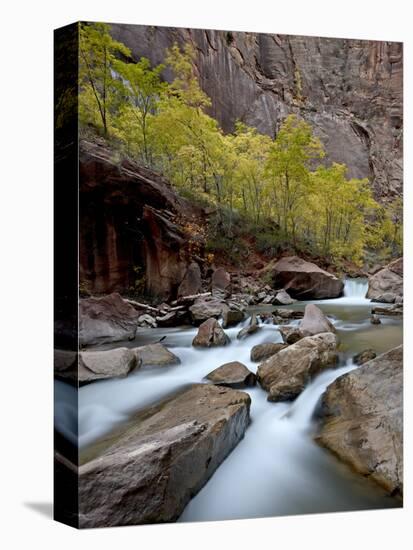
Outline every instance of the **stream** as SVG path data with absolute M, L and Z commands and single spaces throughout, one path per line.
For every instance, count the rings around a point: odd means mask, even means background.
M 189 503 L 178 521 L 192 521 L 236 519 L 310 513 L 359 510 L 400 506 L 398 502 L 384 494 L 380 488 L 351 471 L 313 441 L 313 437 L 316 427 L 315 414 L 322 395 L 328 385 L 341 375 L 357 367 L 352 362 L 352 355 L 369 347 L 381 353 L 402 343 L 402 320 L 383 316 L 381 325 L 370 325 L 371 302 L 365 298 L 367 282 L 361 279 L 346 280 L 344 297 L 330 300 L 314 301 L 335 324 L 340 342 L 340 361 L 338 367 L 327 370 L 315 377 L 298 398 L 292 403 L 271 403 L 267 401 L 267 393 L 258 386 L 245 389 L 251 397 L 251 421 L 244 438 L 220 466 L 201 491 Z M 250 349 L 257 344 L 267 342 L 282 342 L 276 325 L 262 324 L 258 332 L 240 341 L 235 337 L 247 320 L 237 326 L 225 330 L 232 342 L 224 347 L 208 349 L 195 349 L 190 345 L 197 331 L 195 327 L 164 329 L 140 329 L 135 341 L 101 346 L 99 350 L 122 346 L 136 347 L 166 337 L 163 343 L 181 359 L 181 365 L 166 367 L 146 367 L 130 374 L 127 378 L 100 381 L 81 387 L 78 394 L 78 412 L 72 407 L 74 387 L 60 381 L 55 381 L 55 398 L 59 404 L 56 422 L 59 431 L 72 443 L 78 442 L 81 455 L 87 447 L 128 419 L 131 414 L 163 398 L 192 383 L 202 382 L 207 374 L 224 363 L 236 360 L 245 364 L 254 373 L 259 365 L 250 361 Z M 308 302 L 300 302 L 288 307 L 302 310 Z M 272 306 L 264 306 L 255 311 L 271 311 Z

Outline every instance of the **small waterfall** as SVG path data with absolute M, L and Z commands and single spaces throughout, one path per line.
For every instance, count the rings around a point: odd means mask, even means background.
M 368 280 L 365 278 L 349 278 L 345 280 L 344 297 L 349 298 L 353 298 L 365 299 L 367 293 L 368 287 Z

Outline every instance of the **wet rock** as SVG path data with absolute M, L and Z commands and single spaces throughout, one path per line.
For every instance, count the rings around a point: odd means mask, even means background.
M 403 304 L 396 304 L 390 307 L 385 307 L 377 306 L 372 308 L 372 311 L 371 309 L 372 314 L 388 316 L 399 316 L 403 315 Z
M 127 427 L 119 430 L 107 438 L 106 447 L 95 457 L 92 450 L 86 453 L 88 461 L 79 467 L 79 509 L 80 527 L 84 528 L 168 522 L 177 520 L 190 499 L 202 488 L 217 468 L 242 438 L 249 423 L 250 398 L 247 393 L 210 384 L 196 384 L 159 404 L 136 415 L 129 421 Z
M 232 294 L 231 276 L 224 268 L 220 267 L 215 270 L 212 275 L 211 282 L 212 294 L 219 297 L 228 297 Z
M 199 328 L 197 334 L 193 340 L 192 345 L 196 347 L 202 347 L 223 346 L 230 342 L 228 337 L 216 319 L 210 318 L 202 323 Z
M 295 326 L 291 326 L 287 326 L 279 327 L 279 331 L 282 337 L 284 343 L 290 345 L 295 343 L 300 340 L 306 336 L 300 329 L 299 327 Z
M 232 303 L 223 308 L 222 311 L 223 327 L 225 328 L 236 325 L 244 320 L 244 312 L 242 308 L 236 304 Z
M 197 262 L 192 262 L 188 267 L 184 277 L 178 289 L 178 298 L 186 296 L 194 295 L 200 292 L 202 286 L 201 271 L 199 266 Z
M 376 325 L 381 324 L 381 321 L 377 314 L 372 314 L 370 318 L 370 323 Z
M 321 417 L 322 423 L 317 442 L 331 451 L 344 462 L 348 464 L 358 472 L 373 479 L 394 495 L 403 493 L 403 410 L 402 406 L 403 390 L 403 350 L 400 346 L 369 361 L 359 368 L 336 379 L 327 389 L 322 402 Z
M 275 309 L 273 313 L 274 317 L 278 317 L 284 320 L 293 320 L 302 319 L 304 315 L 303 311 L 296 310 L 283 308 L 277 308 L 279 309 Z
M 278 352 L 259 366 L 257 372 L 257 378 L 262 387 L 269 393 L 268 401 L 283 401 L 295 399 L 303 390 L 313 376 L 319 373 L 322 369 L 333 366 L 337 360 L 337 336 L 332 333 L 324 333 L 313 336 L 308 336 Z
M 369 277 L 368 286 L 367 297 L 375 301 L 382 301 L 388 303 L 393 303 L 397 296 L 403 296 L 403 258 L 401 258 L 392 262 L 385 267 Z
M 79 305 L 79 342 L 81 346 L 114 342 L 125 340 L 134 340 L 137 328 L 139 313 L 117 293 L 113 293 L 103 297 L 92 297 L 80 300 Z
M 288 293 L 284 290 L 280 290 L 275 296 L 272 303 L 274 304 L 285 305 L 290 305 L 297 301 L 293 299 L 292 299 Z
M 372 359 L 376 358 L 376 353 L 371 348 L 364 350 L 357 354 L 353 356 L 353 363 L 357 365 L 361 365 Z
M 168 312 L 161 316 L 156 317 L 157 326 L 162 327 L 175 327 L 187 323 L 189 318 L 188 312 L 183 308 L 180 310 L 176 310 Z
M 157 326 L 157 322 L 155 318 L 148 314 L 143 314 L 138 317 L 138 326 L 146 328 L 156 328 Z
M 251 317 L 249 324 L 239 331 L 237 335 L 237 339 L 243 339 L 248 336 L 257 332 L 260 328 L 258 322 L 257 317 L 254 313 Z
M 256 385 L 256 376 L 243 364 L 237 361 L 233 361 L 225 364 L 219 367 L 208 374 L 206 378 L 216 385 L 226 386 L 234 388 L 240 388 L 252 386 Z
M 102 351 L 85 351 L 79 353 L 78 378 L 79 383 L 86 383 L 101 379 L 114 378 L 122 378 L 127 376 L 129 372 L 135 368 L 140 366 L 140 362 L 137 358 L 132 350 L 127 348 L 117 348 L 112 350 Z
M 167 347 L 160 343 L 156 343 L 134 348 L 133 347 L 133 352 L 140 361 L 142 366 L 164 366 L 180 364 L 180 359 L 167 348 Z
M 303 300 L 333 298 L 341 296 L 343 292 L 344 286 L 343 281 L 312 263 L 306 261 L 296 256 L 282 258 L 267 269 L 272 279 L 274 288 L 284 288 L 291 297 Z
M 250 355 L 251 361 L 258 362 L 263 361 L 271 357 L 283 349 L 287 348 L 287 344 L 279 343 L 265 343 L 259 344 L 254 346 L 251 350 L 251 354 Z
M 203 298 L 196 299 L 193 305 L 189 309 L 191 317 L 193 323 L 197 325 L 212 317 L 217 318 L 222 315 L 223 310 L 227 308 L 227 304 L 222 300 L 218 298 L 214 297 L 207 297 Z
M 305 308 L 304 316 L 301 322 L 299 327 L 302 333 L 306 335 L 314 335 L 320 333 L 327 332 L 331 332 L 335 333 L 336 331 L 335 327 L 318 307 L 314 304 L 308 304 Z

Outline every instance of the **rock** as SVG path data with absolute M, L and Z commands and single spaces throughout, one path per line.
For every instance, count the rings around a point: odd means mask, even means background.
M 198 298 L 194 303 L 189 309 L 191 317 L 193 323 L 197 325 L 212 317 L 217 318 L 222 315 L 223 310 L 227 308 L 227 304 L 222 300 L 218 298 L 214 297 L 207 297 L 203 298 Z
M 149 409 L 136 414 L 128 423 L 127 427 L 119 430 L 106 439 L 106 446 L 97 457 L 90 451 L 86 455 L 89 461 L 79 466 L 79 509 L 80 527 L 85 528 L 169 522 L 177 520 L 189 501 L 205 484 L 217 468 L 242 438 L 249 423 L 250 397 L 246 393 L 210 384 L 195 384 Z
M 223 327 L 226 328 L 237 324 L 244 320 L 244 312 L 237 304 L 231 304 L 223 308 L 222 313 L 223 323 Z
M 272 303 L 274 304 L 285 305 L 290 305 L 297 301 L 293 299 L 289 296 L 289 295 L 285 290 L 281 290 L 279 291 L 278 291 Z
M 381 324 L 381 321 L 378 315 L 372 314 L 370 318 L 370 323 L 376 325 Z
M 273 303 L 273 301 L 275 298 L 275 296 L 271 294 L 268 294 L 261 302 L 262 304 L 267 305 Z
M 79 343 L 82 346 L 127 340 L 134 340 L 137 328 L 139 313 L 117 293 L 113 293 L 99 298 L 93 297 L 79 300 Z
M 300 329 L 299 327 L 295 326 L 291 326 L 283 326 L 278 329 L 280 333 L 285 344 L 290 345 L 295 343 L 300 340 L 306 336 Z
M 138 326 L 143 327 L 152 328 L 156 328 L 157 326 L 157 322 L 155 318 L 148 314 L 143 314 L 138 317 Z
M 282 401 L 295 399 L 303 390 L 312 377 L 325 368 L 334 365 L 337 360 L 337 338 L 335 334 L 327 332 L 304 338 L 280 351 L 259 366 L 257 372 L 257 378 L 262 387 L 269 393 L 268 401 Z
M 353 363 L 357 365 L 361 365 L 367 362 L 376 357 L 376 353 L 371 349 L 366 349 L 357 354 L 353 356 Z
M 210 318 L 202 323 L 199 328 L 197 334 L 193 340 L 192 345 L 198 347 L 224 346 L 229 343 L 229 339 L 220 325 L 216 319 Z
M 85 351 L 79 353 L 78 379 L 79 383 L 86 383 L 101 379 L 114 378 L 122 378 L 127 376 L 129 372 L 137 366 L 140 366 L 140 362 L 135 355 L 135 353 L 130 349 L 123 347 L 105 351 Z
M 167 348 L 167 347 L 160 343 L 156 343 L 134 348 L 133 351 L 139 361 L 141 361 L 141 366 L 167 366 L 180 364 L 180 359 Z
M 188 322 L 188 312 L 184 308 L 181 310 L 177 310 L 171 311 L 167 313 L 162 316 L 157 316 L 156 319 L 157 325 L 160 327 L 175 327 L 184 324 Z
M 258 322 L 257 317 L 254 313 L 251 317 L 250 322 L 249 324 L 239 331 L 237 335 L 237 339 L 242 339 L 256 332 L 260 329 Z
M 374 480 L 385 488 L 392 494 L 402 494 L 403 490 L 403 348 L 399 346 L 369 361 L 359 368 L 339 377 L 327 389 L 322 402 L 321 417 L 322 423 L 317 442 L 331 451 L 339 458 L 360 473 Z
M 266 270 L 270 274 L 274 288 L 284 288 L 291 297 L 303 300 L 333 298 L 341 296 L 343 292 L 344 286 L 343 281 L 312 263 L 306 261 L 296 256 L 291 257 L 284 257 L 275 263 L 270 265 Z
M 401 304 L 396 304 L 391 307 L 383 307 L 377 306 L 372 308 L 371 312 L 373 313 L 371 314 L 390 316 L 399 316 L 403 315 L 403 305 Z
M 76 384 L 77 384 L 78 356 L 78 352 L 70 350 L 60 349 L 54 348 L 54 373 L 56 378 L 65 379 Z
M 264 343 L 260 344 L 254 346 L 251 350 L 251 354 L 250 355 L 251 361 L 258 362 L 263 361 L 269 358 L 288 346 L 282 343 Z
M 401 296 L 397 296 L 395 300 L 395 304 L 403 304 L 403 297 Z
M 368 286 L 367 297 L 375 301 L 382 301 L 388 303 L 393 303 L 397 296 L 403 296 L 403 259 L 401 258 L 393 262 L 369 277 Z
M 306 335 L 314 335 L 320 333 L 327 332 L 331 332 L 335 333 L 336 331 L 335 327 L 318 307 L 314 304 L 308 304 L 305 308 L 304 317 L 300 323 L 299 327 L 302 333 Z
M 215 270 L 212 275 L 211 281 L 212 295 L 220 297 L 228 297 L 232 294 L 231 280 L 231 276 L 224 268 L 220 267 Z
M 188 267 L 184 277 L 178 289 L 178 298 L 186 296 L 194 295 L 200 292 L 202 286 L 201 271 L 199 266 L 197 262 L 192 262 Z
M 284 320 L 291 320 L 302 319 L 304 315 L 303 311 L 296 310 L 283 308 L 277 308 L 279 309 L 275 309 L 273 313 L 274 317 L 279 317 L 283 319 Z
M 226 386 L 234 388 L 240 388 L 252 386 L 256 385 L 256 376 L 243 364 L 237 361 L 233 361 L 225 364 L 219 367 L 208 374 L 206 378 L 216 385 Z

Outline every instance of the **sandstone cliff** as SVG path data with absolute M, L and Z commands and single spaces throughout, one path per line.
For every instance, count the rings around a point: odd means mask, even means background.
M 218 119 L 225 131 L 232 131 L 235 121 L 239 119 L 271 135 L 276 133 L 284 117 L 290 113 L 297 113 L 310 122 L 324 143 L 330 160 L 348 164 L 350 177 L 370 177 L 377 198 L 386 200 L 402 193 L 402 86 L 403 52 L 401 43 L 218 31 L 112 24 L 112 35 L 130 48 L 135 58 L 146 56 L 155 64 L 163 62 L 165 49 L 175 42 L 191 41 L 197 51 L 196 68 L 202 86 L 212 100 L 211 114 Z M 172 76 L 166 72 L 166 79 Z

